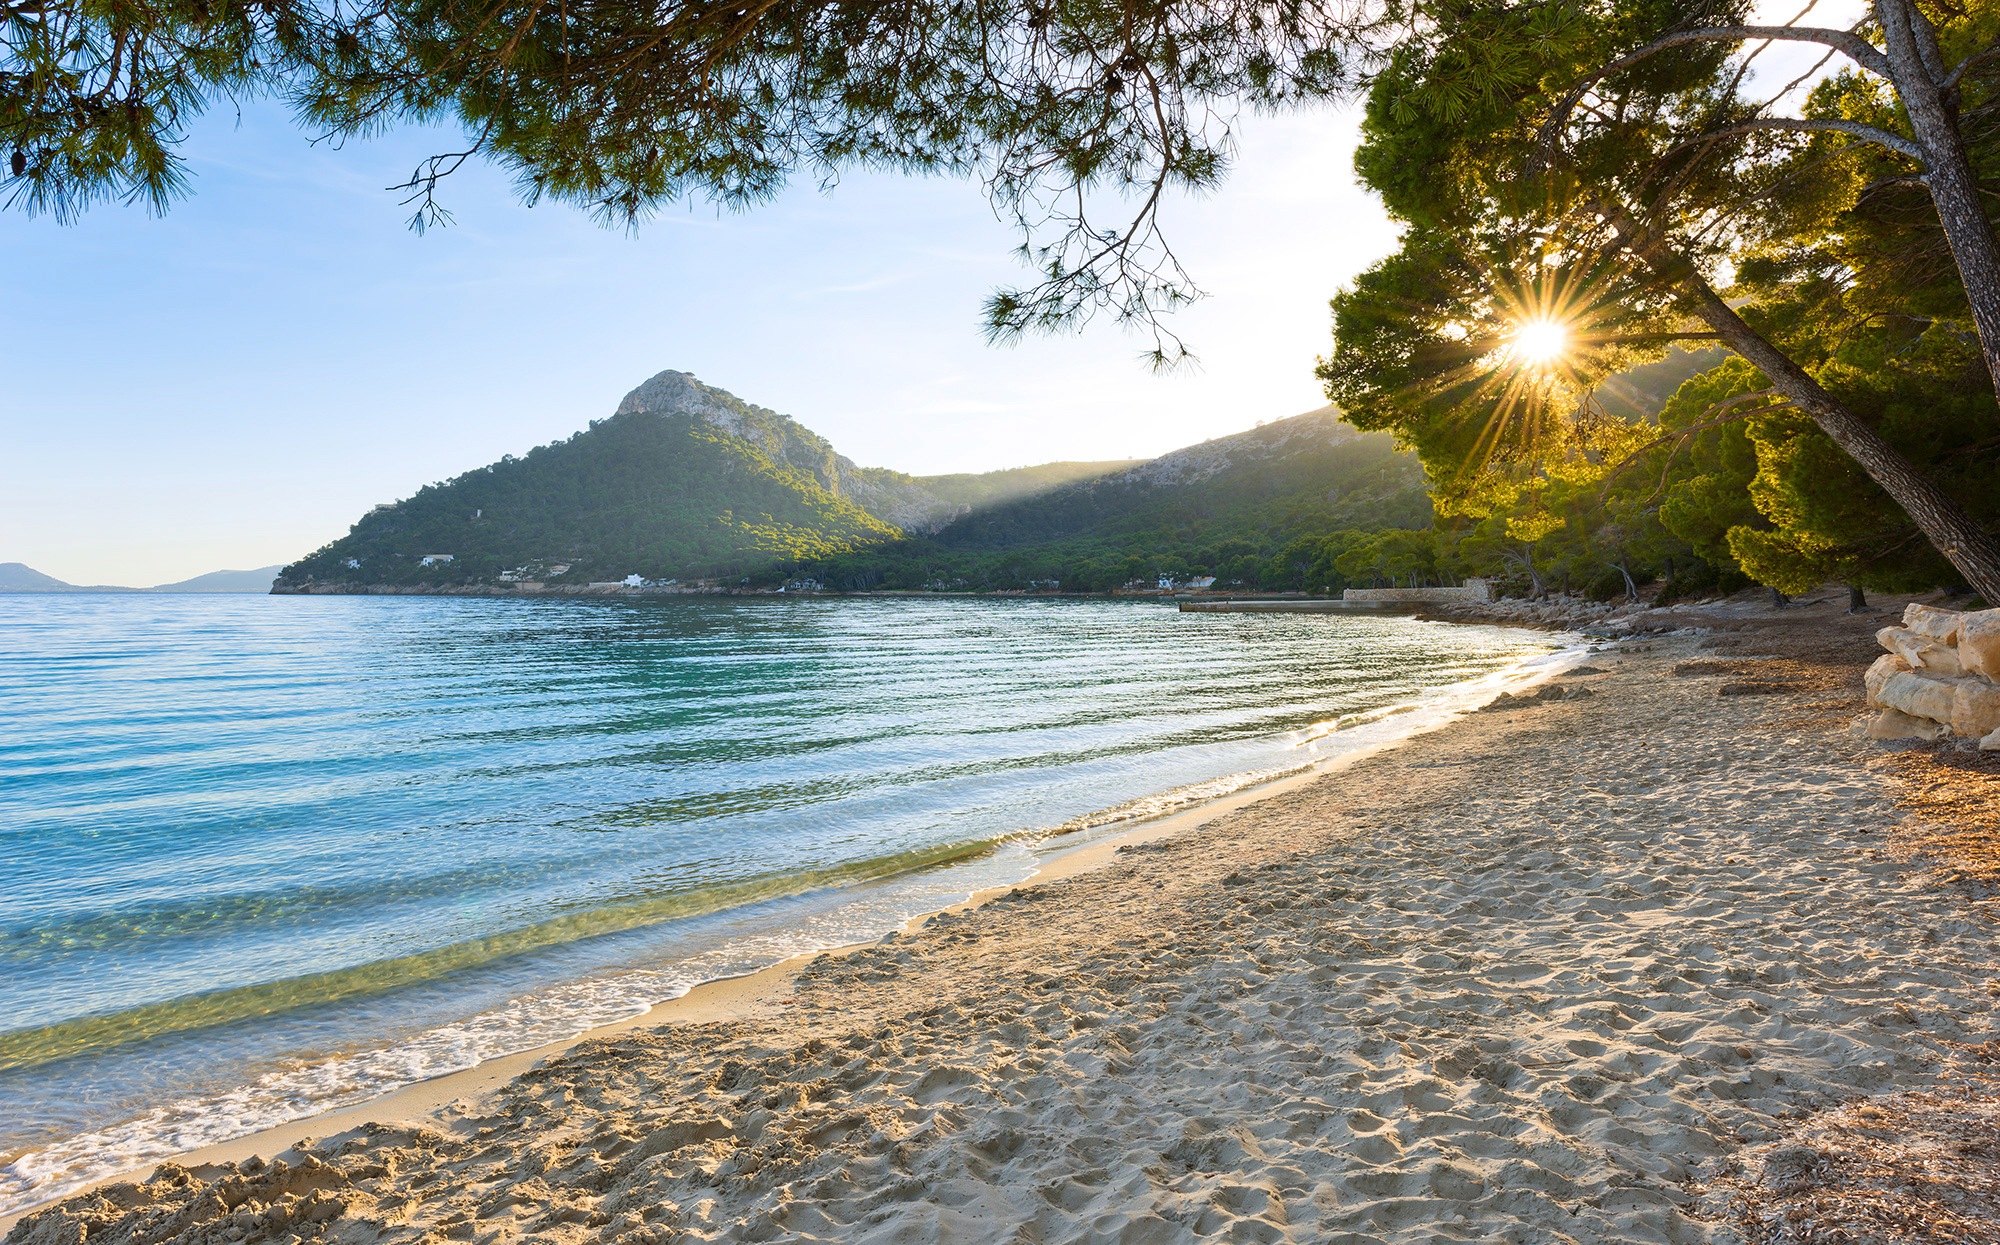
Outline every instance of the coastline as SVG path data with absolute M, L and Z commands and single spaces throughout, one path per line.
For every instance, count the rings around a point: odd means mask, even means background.
M 477 1109 L 480 1100 L 531 1070 L 585 1043 L 664 1025 L 696 1025 L 747 1021 L 783 1004 L 803 970 L 824 957 L 840 957 L 916 934 L 937 917 L 971 911 L 1013 892 L 1054 884 L 1108 864 L 1120 850 L 1198 828 L 1211 820 L 1301 786 L 1378 751 L 1399 746 L 1408 736 L 1331 760 L 1322 769 L 1285 775 L 1198 805 L 1138 823 L 1096 841 L 1052 854 L 1041 869 L 1020 882 L 978 890 L 962 901 L 912 918 L 889 937 L 801 953 L 750 973 L 706 980 L 679 997 L 659 1002 L 642 1014 L 590 1028 L 574 1036 L 421 1081 L 366 1101 L 284 1123 L 230 1140 L 181 1152 L 151 1164 L 95 1180 L 60 1197 L 0 1217 L 0 1237 L 52 1204 L 119 1182 L 164 1163 L 202 1172 L 256 1158 L 298 1157 L 300 1144 L 336 1144 L 375 1125 L 418 1127 L 440 1124 Z
M 878 939 L 800 953 L 754 971 L 700 981 L 682 995 L 656 1003 L 645 1012 L 593 1026 L 571 1036 L 411 1083 L 360 1101 L 258 1129 L 232 1139 L 193 1147 L 89 1180 L 26 1208 L 0 1213 L 0 1237 L 50 1206 L 169 1164 L 208 1170 L 260 1156 L 295 1153 L 292 1147 L 388 1120 L 423 1125 L 464 1109 L 466 1101 L 488 1095 L 529 1070 L 585 1042 L 664 1024 L 693 1024 L 745 1019 L 775 1004 L 806 965 L 825 955 L 845 955 L 883 943 Z M 1058 829 L 1043 840 L 1042 861 L 1025 879 L 978 889 L 965 900 L 918 914 L 887 939 L 910 935 L 939 915 L 968 911 L 1019 889 L 1049 885 L 1103 865 L 1125 846 L 1188 831 L 1244 807 L 1276 796 L 1446 726 L 1491 696 L 1538 686 L 1562 673 L 1558 663 L 1582 660 L 1582 647 L 1559 648 L 1465 683 L 1432 688 L 1423 698 L 1331 722 L 1314 739 L 1332 732 L 1374 727 L 1383 733 L 1346 751 L 1162 813 L 1137 813 L 1113 819 L 1109 833 L 1086 819 Z M 1132 803 L 1145 804 L 1181 794 L 1177 788 Z M 1064 845 L 1071 835 L 1088 841 Z
M 1342 765 L 1200 808 L 1087 848 L 1096 858 L 932 917 L 911 932 L 692 993 L 665 1012 L 583 1038 L 447 1112 L 371 1127 L 387 1100 L 275 1163 L 162 1167 L 153 1180 L 75 1196 L 24 1221 L 9 1241 L 190 1241 L 226 1228 L 232 1239 L 659 1241 L 782 1234 L 804 1239 L 1100 1239 L 1726 1241 L 1804 1208 L 1826 1223 L 1858 1162 L 1839 1146 L 1843 1118 L 1873 1129 L 1931 1103 L 1905 1131 L 1979 1108 L 1993 1032 L 1991 925 L 1981 902 L 1899 854 L 1901 758 L 1846 733 L 1871 626 L 1727 606 L 1707 615 L 1707 636 L 1632 637 L 1564 678 L 1592 695 L 1511 700 Z M 1965 1182 L 1896 1180 L 1892 1170 L 1854 1202 L 1943 1223 L 1969 1209 Z M 1724 667 L 1757 670 L 1760 695 L 1725 692 Z M 1966 1230 L 1953 1238 L 1864 1232 L 1856 1240 L 1987 1239 Z

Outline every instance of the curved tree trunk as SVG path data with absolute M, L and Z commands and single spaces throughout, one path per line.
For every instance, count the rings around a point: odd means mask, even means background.
M 1937 56 L 1935 34 L 1928 21 L 1910 0 L 1874 0 L 1873 8 L 1882 28 L 1894 88 L 1904 105 L 1914 136 L 1924 153 L 1925 179 L 1958 270 L 1991 379 L 2000 392 L 2000 242 L 1982 203 L 1979 188 L 1943 86 L 1946 70 Z
M 1882 436 L 1831 395 L 1786 354 L 1755 331 L 1698 276 L 1683 284 L 1693 298 L 1695 313 L 1718 333 L 1723 341 L 1771 380 L 1774 387 L 1808 416 L 1904 510 L 1934 546 L 1989 603 L 2000 604 L 2000 543 Z
M 1600 208 L 1619 245 L 1684 295 L 1692 312 L 1711 327 L 1722 342 L 1765 374 L 1774 388 L 1808 416 L 1900 506 L 1934 546 L 1987 602 L 2000 606 L 2000 542 L 1874 429 L 1828 392 L 1783 351 L 1745 322 L 1716 292 L 1686 258 L 1640 224 L 1624 208 L 1606 203 Z

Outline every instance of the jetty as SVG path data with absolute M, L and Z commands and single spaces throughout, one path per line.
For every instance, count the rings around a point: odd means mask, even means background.
M 1472 578 L 1458 586 L 1430 587 L 1346 589 L 1340 599 L 1254 599 L 1182 600 L 1179 605 L 1180 612 L 1335 613 L 1407 611 L 1433 605 L 1492 601 L 1491 584 L 1486 579 Z

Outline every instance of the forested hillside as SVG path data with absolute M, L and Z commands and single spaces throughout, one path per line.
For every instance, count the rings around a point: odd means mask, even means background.
M 1368 558 L 1350 559 L 1351 574 L 1332 564 L 1339 555 L 1431 523 L 1421 470 L 1388 436 L 1357 432 L 1328 407 L 1007 504 L 973 511 L 927 539 L 913 538 L 808 563 L 799 573 L 831 588 L 935 588 L 981 590 L 1060 586 L 1063 591 L 1102 591 L 1132 583 L 1184 582 L 1212 575 L 1222 587 L 1336 589 L 1356 578 L 1376 578 Z
M 888 469 L 859 467 L 797 422 L 680 373 L 663 371 L 627 395 L 613 415 L 566 439 L 424 488 L 411 498 L 365 514 L 347 534 L 282 571 L 279 591 L 448 587 L 513 582 L 572 585 L 626 578 L 765 582 L 799 563 L 937 530 L 971 506 L 1006 500 L 1126 466 L 1122 463 L 1054 463 L 993 473 L 920 479 Z
M 954 474 L 915 477 L 916 482 L 929 492 L 963 509 L 982 509 L 1042 494 L 1078 480 L 1111 474 L 1146 461 L 1135 459 L 1097 462 L 1058 462 L 980 473 Z

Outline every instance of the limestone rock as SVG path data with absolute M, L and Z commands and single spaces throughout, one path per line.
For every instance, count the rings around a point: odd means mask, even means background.
M 1991 679 L 2000 679 L 2000 608 L 1967 613 L 1962 616 L 1957 642 L 1959 659 L 1967 672 Z
M 1953 734 L 1967 738 L 1979 738 L 2000 730 L 2000 684 L 1976 678 L 1963 678 L 1955 681 L 1950 722 Z
M 1965 617 L 1964 612 L 1934 608 L 1913 602 L 1906 607 L 1903 626 L 1934 643 L 1949 645 L 1955 642 L 1961 622 Z
M 1913 668 L 1908 661 L 1894 652 L 1889 652 L 1877 658 L 1864 674 L 1864 683 L 1867 690 L 1867 704 L 1881 709 L 1884 705 L 1879 698 L 1882 687 L 1892 675 L 1907 673 Z
M 1985 752 L 2000 752 L 2000 729 L 1980 740 L 1979 750 Z
M 1958 677 L 1963 671 L 1957 651 L 1948 644 L 1939 642 L 1909 628 L 1890 626 L 1877 631 L 1876 637 L 1886 650 L 1900 657 L 1912 667 L 1933 671 L 1945 677 Z
M 1885 682 L 1875 699 L 1881 706 L 1935 722 L 1949 724 L 1952 718 L 1956 687 L 1954 682 L 1920 672 L 1913 671 L 1891 675 Z
M 1861 733 L 1868 739 L 1884 741 L 1915 739 L 1930 741 L 1942 738 L 1949 730 L 1943 724 L 1912 716 L 1895 709 L 1885 708 L 1866 723 Z
M 1922 655 L 1927 642 L 1915 632 L 1901 626 L 1891 626 L 1880 629 L 1875 636 L 1885 650 L 1899 657 L 1909 666 L 1913 668 L 1922 664 Z
M 1923 650 L 1921 666 L 1924 670 L 1933 672 L 1943 677 L 1955 678 L 1965 674 L 1958 649 L 1948 646 L 1932 646 Z

